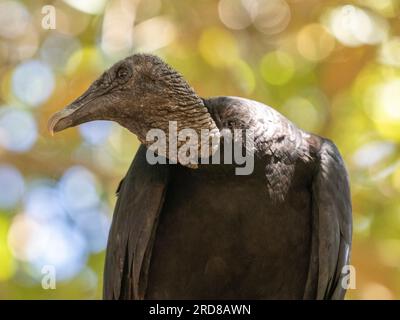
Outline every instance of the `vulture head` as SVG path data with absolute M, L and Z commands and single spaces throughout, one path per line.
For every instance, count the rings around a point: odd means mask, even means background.
M 150 129 L 162 129 L 166 134 L 166 145 L 168 146 L 170 122 L 176 122 L 176 132 L 188 128 L 194 130 L 200 138 L 202 129 L 208 130 L 209 134 L 208 144 L 213 137 L 219 137 L 219 131 L 203 102 L 182 76 L 159 58 L 148 54 L 135 54 L 116 63 L 106 71 L 78 98 L 62 110 L 56 113 L 50 118 L 48 126 L 51 134 L 87 122 L 95 120 L 108 120 L 115 121 L 135 134 L 142 143 L 149 146 L 146 136 Z M 198 153 L 202 156 L 208 156 L 215 152 L 215 147 L 206 148 L 208 155 Z M 184 142 L 177 140 L 178 147 Z M 198 147 L 199 152 L 201 146 L 199 142 Z M 165 150 L 167 157 L 169 151 Z

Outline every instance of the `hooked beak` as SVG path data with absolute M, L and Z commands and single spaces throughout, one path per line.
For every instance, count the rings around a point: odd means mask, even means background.
M 53 137 L 54 133 L 63 130 L 72 126 L 72 120 L 71 116 L 74 112 L 74 109 L 68 107 L 56 113 L 49 119 L 48 124 L 48 130 Z
M 97 99 L 95 98 L 90 90 L 87 91 L 80 97 L 66 107 L 62 110 L 56 113 L 49 119 L 48 124 L 48 129 L 51 135 L 54 135 L 54 133 L 83 123 L 88 121 L 97 120 L 100 115 L 96 115 L 96 110 L 98 114 L 98 106 L 102 104 L 97 103 L 95 106 L 92 102 Z

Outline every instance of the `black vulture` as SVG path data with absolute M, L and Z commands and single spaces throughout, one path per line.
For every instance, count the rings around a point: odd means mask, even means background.
M 345 292 L 343 267 L 349 263 L 352 232 L 351 204 L 348 176 L 339 151 L 330 140 L 302 131 L 277 111 L 259 102 L 237 97 L 219 97 L 204 99 L 198 96 L 181 75 L 158 57 L 147 54 L 135 54 L 118 62 L 100 76 L 85 93 L 49 120 L 49 129 L 52 133 L 93 120 L 113 120 L 134 133 L 142 143 L 129 170 L 117 190 L 118 197 L 108 241 L 104 275 L 104 299 L 343 299 Z M 150 129 L 162 129 L 168 134 L 170 122 L 175 122 L 178 130 L 189 127 L 198 133 L 208 128 L 210 138 L 219 141 L 229 132 L 241 129 L 253 131 L 254 168 L 251 174 L 237 174 L 238 163 L 226 161 L 219 164 L 197 164 L 177 162 L 168 152 L 162 153 L 170 158 L 167 164 L 149 162 L 147 155 L 150 145 L 146 136 Z M 199 157 L 206 158 L 217 153 L 208 139 L 210 146 L 207 154 L 201 153 Z

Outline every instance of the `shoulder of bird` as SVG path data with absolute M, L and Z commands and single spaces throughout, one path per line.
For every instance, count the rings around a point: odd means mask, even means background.
M 265 166 L 265 176 L 267 181 L 269 194 L 272 199 L 283 201 L 287 193 L 292 181 L 295 171 L 297 165 L 305 165 L 309 170 L 313 170 L 318 167 L 319 155 L 319 151 L 323 142 L 327 140 L 316 135 L 308 133 L 300 129 L 284 116 L 274 109 L 266 105 L 256 101 L 238 97 L 225 96 L 204 99 L 204 102 L 216 124 L 220 130 L 231 129 L 251 130 L 254 135 L 254 151 L 256 159 L 263 162 Z

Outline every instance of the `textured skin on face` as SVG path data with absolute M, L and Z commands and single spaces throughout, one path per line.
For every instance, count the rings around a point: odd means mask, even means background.
M 93 120 L 111 120 L 117 122 L 135 134 L 147 146 L 154 141 L 146 142 L 146 135 L 150 129 L 162 129 L 166 134 L 165 146 L 169 146 L 169 125 L 171 121 L 176 122 L 178 132 L 189 128 L 195 131 L 197 136 L 201 137 L 201 129 L 209 131 L 209 140 L 203 140 L 208 147 L 211 139 L 218 140 L 220 133 L 202 100 L 194 91 L 181 75 L 156 56 L 145 54 L 136 54 L 119 61 L 107 70 L 78 98 L 63 110 L 52 117 L 49 122 L 49 131 L 55 132 Z M 198 153 L 204 157 L 211 155 L 215 150 L 213 146 L 207 148 L 207 154 Z M 176 154 L 171 154 L 171 160 L 177 161 Z M 185 142 L 178 140 L 177 149 Z M 199 142 L 197 146 L 199 151 L 204 150 Z M 168 147 L 165 153 L 169 157 Z
M 151 55 L 138 54 L 127 58 L 114 66 L 101 77 L 107 79 L 113 77 L 107 74 L 113 75 L 123 65 L 132 68 L 132 77 L 124 84 L 111 91 L 112 103 L 120 106 L 119 110 L 123 109 L 123 118 L 117 116 L 119 123 L 137 135 L 140 141 L 146 145 L 150 145 L 146 140 L 146 133 L 151 129 L 162 129 L 166 134 L 166 146 L 169 146 L 169 122 L 176 121 L 178 131 L 189 128 L 195 130 L 199 138 L 203 129 L 210 130 L 210 138 L 219 137 L 219 131 L 202 100 L 179 73 L 169 66 L 159 58 Z M 208 148 L 209 154 L 202 156 L 210 156 L 215 149 Z M 185 142 L 178 140 L 177 149 Z M 169 155 L 167 147 L 164 154 Z M 177 161 L 176 157 L 169 160 Z M 200 142 L 198 148 L 199 152 L 201 148 Z

